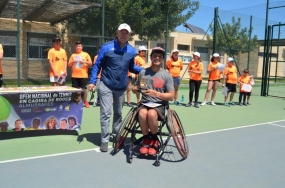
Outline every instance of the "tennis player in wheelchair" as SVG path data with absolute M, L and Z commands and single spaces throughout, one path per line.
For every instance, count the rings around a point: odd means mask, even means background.
M 135 94 L 141 91 L 142 97 L 138 109 L 138 119 L 141 130 L 143 135 L 143 139 L 142 146 L 140 149 L 140 154 L 145 155 L 156 155 L 159 143 L 157 135 L 158 129 L 159 120 L 163 120 L 165 117 L 165 111 L 168 106 L 169 102 L 167 101 L 172 101 L 174 96 L 174 89 L 172 76 L 164 69 L 162 67 L 162 63 L 164 62 L 165 54 L 165 50 L 159 47 L 154 47 L 150 55 L 151 62 L 151 66 L 140 72 L 137 80 L 132 90 Z

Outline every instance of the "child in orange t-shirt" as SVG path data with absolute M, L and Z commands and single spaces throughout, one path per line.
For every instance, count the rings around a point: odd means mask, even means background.
M 237 77 L 237 68 L 233 65 L 235 61 L 233 58 L 229 57 L 227 60 L 228 65 L 227 66 L 224 71 L 224 76 L 223 80 L 222 87 L 225 87 L 226 85 L 228 92 L 227 90 L 227 94 L 224 98 L 224 101 L 226 106 L 233 105 L 235 105 L 234 101 L 233 103 L 233 98 L 236 91 Z M 230 96 L 229 104 L 227 101 L 229 94 Z
M 218 53 L 214 53 L 211 59 L 211 61 L 208 66 L 207 71 L 207 72 L 209 75 L 207 89 L 204 100 L 201 104 L 201 106 L 207 105 L 207 101 L 211 91 L 212 89 L 211 101 L 211 105 L 214 106 L 216 105 L 214 101 L 216 94 L 216 92 L 218 88 L 220 81 L 220 76 L 222 73 L 222 71 L 218 70 L 218 66 L 220 63 L 220 56 Z
M 251 91 L 247 93 L 247 105 L 250 105 L 251 104 L 250 101 L 252 90 L 251 88 Z M 250 82 L 253 87 L 254 84 L 253 77 L 254 76 L 249 74 L 251 73 L 247 73 L 250 75 Z
M 49 71 L 50 79 L 52 86 L 56 86 L 58 85 L 62 86 L 65 85 L 65 78 L 63 78 L 63 82 L 62 83 L 58 83 L 61 75 L 66 76 L 67 72 L 67 57 L 66 52 L 65 50 L 61 48 L 61 39 L 57 37 L 56 36 L 53 40 L 53 48 L 51 48 L 48 52 L 48 59 L 50 67 Z
M 242 90 L 243 85 L 246 84 L 250 84 L 251 86 L 250 80 L 251 82 L 251 76 L 250 78 L 248 69 L 245 69 L 242 76 L 240 76 L 239 80 L 238 78 L 238 82 L 240 85 L 239 101 L 239 105 L 242 106 L 242 105 L 247 106 L 246 100 L 246 96 L 248 92 L 249 91 Z M 243 98 L 243 103 L 241 103 L 241 102 Z
M 76 88 L 80 88 L 84 91 L 83 96 L 84 102 L 84 106 L 88 108 L 90 107 L 89 103 L 87 100 L 87 87 L 86 87 L 88 83 L 88 67 L 92 65 L 91 57 L 90 57 L 88 53 L 82 51 L 83 47 L 81 41 L 77 41 L 75 44 L 75 46 L 76 52 L 72 54 L 69 60 L 68 65 L 68 66 L 72 68 L 72 73 L 71 77 L 72 81 L 72 87 Z
M 180 73 L 183 68 L 183 64 L 182 60 L 178 57 L 179 51 L 177 49 L 173 49 L 175 50 L 172 50 L 172 54 L 170 58 L 167 60 L 166 65 L 166 69 L 168 70 L 171 75 L 173 79 L 174 87 L 174 104 L 179 105 L 180 105 L 178 101 L 178 91 L 180 83 Z
M 185 107 L 189 107 L 193 105 L 194 107 L 199 108 L 198 100 L 200 87 L 202 82 L 203 69 L 203 65 L 202 61 L 200 57 L 200 53 L 198 52 L 194 52 L 193 56 L 193 60 L 189 63 L 188 67 L 188 71 L 190 75 L 189 86 L 190 90 L 189 95 L 189 103 L 185 105 L 187 106 Z M 194 93 L 195 91 L 195 96 L 194 105 L 192 102 Z

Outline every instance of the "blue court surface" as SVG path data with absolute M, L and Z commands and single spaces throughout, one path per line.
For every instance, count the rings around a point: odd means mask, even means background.
M 106 154 L 99 152 L 98 148 L 66 153 L 19 159 L 2 161 L 0 163 L 0 187 L 7 188 L 17 188 L 15 187 L 28 188 L 39 187 L 43 188 L 70 187 L 68 188 L 79 187 L 89 188 L 98 187 L 106 188 L 117 187 L 134 187 L 138 188 L 153 187 L 228 187 L 235 188 L 246 187 L 251 188 L 256 187 L 260 188 L 265 187 L 284 187 L 285 183 L 285 120 L 283 120 L 213 131 L 187 135 L 187 139 L 189 146 L 189 155 L 187 159 L 182 162 L 180 156 L 175 147 L 174 143 L 171 140 L 162 158 L 160 167 L 153 166 L 155 160 L 152 158 L 134 158 L 132 164 L 127 163 L 128 145 L 127 145 L 115 155 L 111 154 L 111 146 Z

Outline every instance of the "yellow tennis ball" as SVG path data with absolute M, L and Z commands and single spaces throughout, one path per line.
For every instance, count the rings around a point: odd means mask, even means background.
M 0 122 L 3 121 L 7 120 L 8 116 L 9 117 L 11 110 L 11 106 L 7 99 L 1 96 L 0 97 Z

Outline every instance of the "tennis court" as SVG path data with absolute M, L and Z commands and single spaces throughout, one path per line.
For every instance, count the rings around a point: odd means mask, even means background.
M 153 158 L 134 158 L 132 164 L 127 164 L 128 145 L 116 155 L 111 154 L 111 142 L 108 153 L 99 153 L 100 139 L 99 108 L 84 109 L 82 130 L 79 136 L 71 135 L 54 135 L 0 140 L 1 153 L 0 158 L 1 187 L 105 187 L 171 187 L 175 186 L 182 187 L 283 187 L 285 180 L 283 176 L 285 172 L 285 163 L 284 159 L 285 153 L 285 120 L 284 116 L 285 108 L 285 99 L 254 96 L 251 99 L 252 106 L 233 106 L 229 107 L 223 106 L 223 99 L 219 91 L 216 98 L 217 107 L 208 105 L 198 108 L 186 108 L 182 106 L 170 105 L 179 115 L 186 133 L 189 146 L 189 157 L 185 160 L 180 162 L 180 156 L 171 142 L 162 158 L 160 167 L 155 167 Z M 178 93 L 187 99 L 188 91 L 183 89 Z M 201 90 L 200 101 L 204 98 L 205 90 Z M 128 113 L 129 107 L 124 107 L 124 114 Z M 235 99 L 239 98 L 237 93 Z

